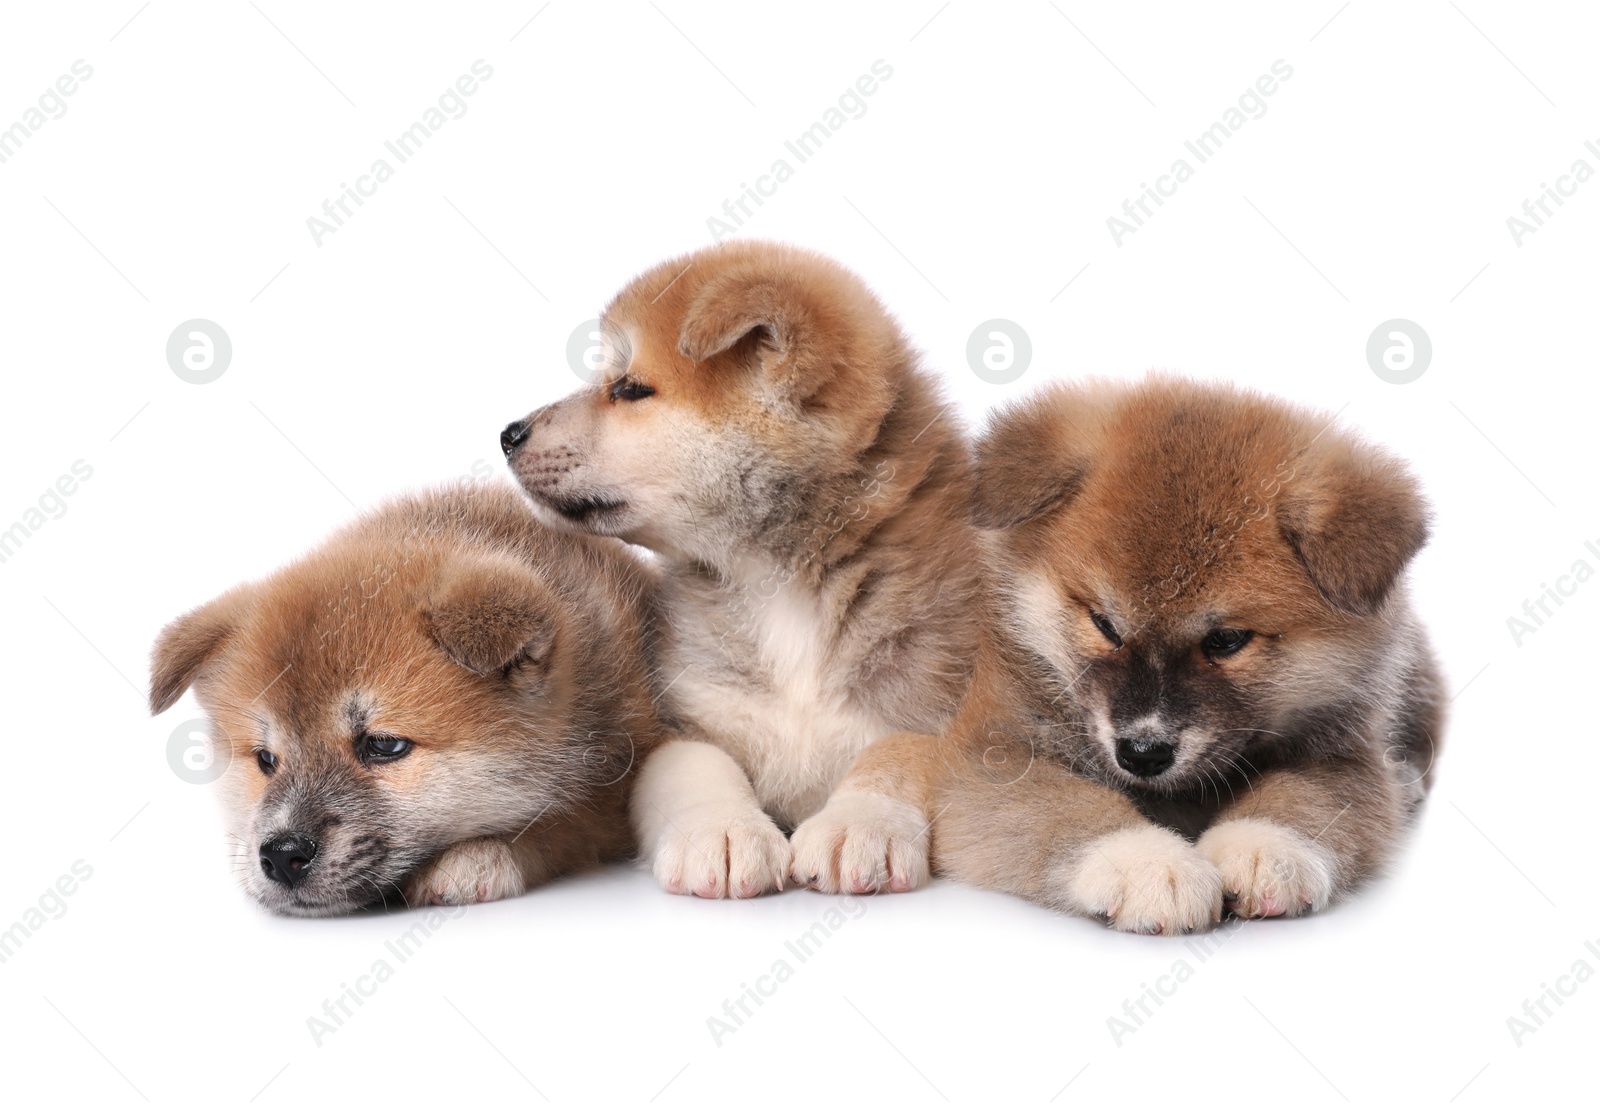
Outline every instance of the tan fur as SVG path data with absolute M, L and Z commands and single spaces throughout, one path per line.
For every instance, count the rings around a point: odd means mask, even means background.
M 1216 921 L 1225 904 L 1241 916 L 1293 915 L 1322 908 L 1383 868 L 1425 794 L 1441 734 L 1443 693 L 1431 654 L 1400 575 L 1426 537 L 1426 508 L 1400 464 L 1315 415 L 1245 391 L 1158 377 L 1137 386 L 1102 384 L 1051 388 L 995 416 L 980 445 L 974 517 L 991 529 L 1003 597 L 997 626 L 982 647 L 970 696 L 943 739 L 899 737 L 899 762 L 863 760 L 855 771 L 895 770 L 915 777 L 934 818 L 934 867 L 954 877 L 1109 921 L 1123 930 L 1176 933 Z M 1120 765 L 1121 742 L 1173 751 L 1172 766 L 1149 778 Z M 1221 627 L 1255 633 L 1237 653 L 1213 656 L 1200 642 Z M 1095 613 L 1120 637 L 1120 647 L 1091 618 Z
M 623 289 L 603 315 L 611 361 L 604 379 L 510 428 L 511 468 L 547 517 L 645 546 L 664 563 L 662 676 L 665 709 L 692 747 L 668 747 L 645 766 L 633 812 L 647 854 L 664 886 L 679 892 L 744 895 L 773 887 L 791 867 L 796 881 L 828 890 L 907 889 L 927 878 L 925 817 L 895 789 L 835 794 L 840 779 L 860 751 L 896 729 L 941 729 L 961 699 L 979 630 L 971 614 L 980 587 L 975 534 L 968 521 L 971 463 L 959 428 L 887 311 L 855 276 L 815 253 L 763 243 L 729 243 L 659 265 Z
M 154 647 L 150 708 L 162 713 L 193 685 L 228 767 L 220 782 L 238 877 L 247 892 L 275 912 L 323 916 L 402 896 L 412 903 L 457 903 L 512 895 L 580 866 L 631 852 L 625 804 L 637 767 L 658 740 L 648 667 L 654 582 L 632 558 L 610 544 L 549 530 L 511 487 L 442 490 L 397 500 L 338 533 L 311 554 L 266 579 L 239 587 L 168 625 Z M 291 887 L 264 876 L 261 844 L 289 832 L 304 834 L 317 845 L 304 881 Z M 411 750 L 394 760 L 362 759 L 362 731 L 409 739 Z M 263 748 L 277 757 L 270 775 L 256 761 Z

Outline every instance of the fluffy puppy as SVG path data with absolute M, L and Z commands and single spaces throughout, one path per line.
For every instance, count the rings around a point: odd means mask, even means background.
M 996 415 L 981 442 L 974 519 L 990 531 L 1003 590 L 998 630 L 985 644 L 973 691 L 940 749 L 908 737 L 882 748 L 878 771 L 931 771 L 936 867 L 943 872 L 1140 932 L 1182 932 L 1217 922 L 1225 906 L 1241 917 L 1291 916 L 1323 908 L 1383 867 L 1425 794 L 1440 737 L 1443 695 L 1434 661 L 1405 589 L 1401 572 L 1426 539 L 1426 507 L 1401 463 L 1306 411 L 1238 389 L 1159 377 L 1135 386 L 1103 384 L 1051 388 Z
M 635 767 L 656 741 L 648 656 L 653 584 L 639 564 L 613 545 L 548 530 L 510 486 L 440 490 L 398 500 L 349 526 L 302 560 L 258 582 L 236 588 L 168 625 L 153 648 L 150 706 L 160 714 L 192 685 L 211 722 L 215 752 L 229 761 L 220 783 L 237 877 L 248 893 L 273 912 L 306 916 L 342 913 L 400 895 L 411 904 L 455 904 L 509 897 L 576 867 L 632 851 L 625 806 Z
M 976 641 L 977 551 L 969 514 L 969 447 L 895 322 L 857 277 L 817 254 L 767 243 L 728 243 L 664 263 L 634 280 L 604 311 L 605 365 L 596 383 L 507 427 L 501 439 L 512 470 L 545 516 L 585 532 L 613 536 L 655 551 L 664 569 L 661 677 L 666 717 L 681 733 L 643 765 L 632 813 L 645 855 L 668 890 L 714 897 L 755 895 L 793 879 L 829 892 L 911 888 L 928 878 L 926 820 L 919 801 L 902 800 L 891 776 L 836 790 L 858 752 L 896 729 L 941 729 L 962 697 Z

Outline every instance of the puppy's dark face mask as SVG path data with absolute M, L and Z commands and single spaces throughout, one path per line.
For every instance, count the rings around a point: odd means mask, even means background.
M 167 708 L 192 683 L 210 718 L 215 746 L 230 761 L 220 780 L 236 878 L 265 908 L 288 915 L 330 915 L 398 899 L 405 878 L 450 845 L 475 837 L 524 830 L 535 817 L 562 810 L 581 789 L 582 748 L 569 747 L 565 660 L 556 600 L 534 573 L 518 561 L 491 555 L 442 561 L 423 552 L 386 563 L 315 561 L 224 596 L 169 625 L 156 647 L 151 698 L 155 712 Z
M 1301 635 L 1257 606 L 1251 614 L 1223 612 L 1209 605 L 1201 609 L 1168 608 L 1164 616 L 1154 617 L 1116 592 L 1083 586 L 1084 580 L 1035 575 L 1014 608 L 1013 619 L 1034 652 L 1048 662 L 1071 720 L 1052 729 L 1053 742 L 1082 770 L 1116 786 L 1167 795 L 1209 790 L 1223 798 L 1250 772 L 1250 757 L 1303 702 L 1279 693 L 1286 680 L 1307 684 L 1307 665 L 1294 649 Z

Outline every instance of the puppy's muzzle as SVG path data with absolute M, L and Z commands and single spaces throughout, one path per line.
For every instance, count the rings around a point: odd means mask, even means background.
M 267 840 L 261 844 L 259 851 L 261 868 L 269 880 L 292 888 L 300 883 L 308 874 L 317 851 L 316 842 L 299 833 L 286 833 Z
M 514 453 L 530 436 L 532 426 L 531 419 L 520 419 L 507 425 L 500 435 L 500 442 L 502 450 L 507 459 L 511 458 Z
M 1157 740 L 1146 738 L 1119 738 L 1116 743 L 1115 758 L 1120 767 L 1137 776 L 1148 778 L 1155 777 L 1166 771 L 1173 763 L 1175 756 L 1173 745 Z

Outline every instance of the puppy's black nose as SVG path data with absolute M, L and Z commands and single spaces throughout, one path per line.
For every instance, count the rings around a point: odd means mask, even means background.
M 1154 740 L 1120 738 L 1116 744 L 1116 759 L 1119 765 L 1131 773 L 1141 777 L 1155 777 L 1169 768 L 1175 759 L 1173 745 Z
M 315 842 L 303 835 L 296 833 L 286 833 L 272 838 L 262 843 L 259 851 L 262 870 L 270 880 L 292 887 L 296 885 L 306 877 L 317 850 Z
M 500 437 L 500 441 L 503 452 L 507 458 L 528 438 L 531 430 L 531 423 L 525 419 L 512 422 L 506 426 Z

